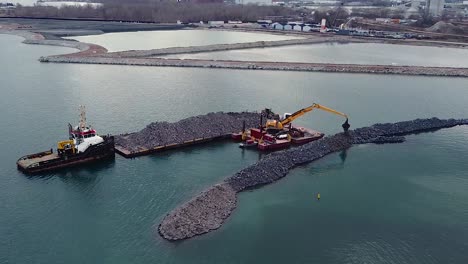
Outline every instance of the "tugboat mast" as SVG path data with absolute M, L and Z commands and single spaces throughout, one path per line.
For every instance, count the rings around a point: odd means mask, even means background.
M 86 114 L 85 107 L 84 105 L 80 105 L 79 110 L 80 108 L 80 112 L 79 129 L 80 131 L 84 131 L 86 128 Z

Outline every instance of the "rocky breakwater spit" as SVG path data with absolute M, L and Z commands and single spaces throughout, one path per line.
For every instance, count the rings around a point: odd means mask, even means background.
M 468 124 L 468 119 L 450 119 L 444 120 L 436 118 L 431 118 L 393 123 L 379 124 L 348 131 L 348 133 L 339 133 L 298 147 L 269 154 L 256 163 L 240 171 L 216 185 L 210 188 L 166 215 L 158 227 L 158 231 L 162 237 L 171 241 L 185 239 L 212 231 L 220 227 L 236 207 L 236 193 L 274 182 L 287 175 L 288 171 L 297 166 L 311 162 L 331 153 L 347 149 L 354 144 L 377 143 L 395 143 L 404 141 L 404 135 L 419 133 Z
M 418 66 L 377 65 L 315 63 L 293 62 L 244 61 L 228 60 L 188 59 L 145 57 L 105 57 L 98 54 L 95 56 L 72 56 L 66 55 L 43 57 L 39 58 L 41 62 L 60 63 L 100 64 L 117 65 L 149 66 L 160 67 L 183 67 L 202 68 L 225 69 L 250 70 L 291 71 L 314 72 L 349 73 L 390 74 L 426 76 L 461 77 L 468 77 L 468 68 L 444 67 Z
M 264 48 L 285 46 L 298 45 L 305 45 L 327 43 L 359 43 L 363 41 L 340 36 L 326 37 L 309 37 L 305 38 L 297 38 L 284 40 L 266 41 L 260 41 L 240 43 L 222 44 L 215 44 L 199 46 L 178 47 L 174 47 L 146 50 L 133 50 L 117 52 L 114 52 L 103 55 L 103 57 L 122 57 L 126 58 L 141 57 L 150 57 L 171 55 L 210 52 L 258 48 Z
M 241 131 L 244 121 L 247 128 L 258 126 L 260 121 L 260 114 L 252 112 L 229 113 L 217 112 L 187 118 L 174 123 L 164 122 L 153 122 L 139 132 L 137 132 L 115 136 L 115 145 L 131 152 L 137 152 L 143 149 L 150 149 L 161 146 L 165 146 L 175 144 L 182 144 L 186 142 L 201 139 L 209 139 L 228 136 L 232 133 Z

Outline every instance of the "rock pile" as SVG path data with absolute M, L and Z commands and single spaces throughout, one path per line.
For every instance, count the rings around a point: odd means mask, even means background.
M 370 143 L 380 144 L 391 143 L 401 143 L 405 141 L 406 140 L 405 137 L 401 136 L 392 136 L 390 137 L 381 136 L 374 138 Z
M 376 124 L 370 127 L 366 127 L 357 129 L 351 132 L 353 136 L 353 144 L 372 143 L 380 137 L 386 137 L 403 136 L 408 134 L 412 134 L 420 132 L 424 132 L 466 124 L 467 120 L 465 119 L 439 119 L 434 117 L 429 119 L 416 119 L 411 121 L 407 121 L 395 123 Z
M 271 183 L 285 176 L 289 170 L 296 166 L 318 159 L 332 152 L 348 148 L 352 145 L 351 137 L 342 133 L 334 135 L 294 148 L 272 153 L 259 161 L 255 164 L 240 171 L 225 180 L 225 182 L 229 183 L 233 189 L 239 192 L 246 189 L 252 188 Z
M 419 119 L 404 122 L 380 124 L 348 131 L 348 134 L 340 133 L 294 148 L 272 153 L 254 164 L 240 171 L 228 178 L 221 185 L 216 185 L 175 210 L 166 216 L 159 226 L 158 231 L 165 239 L 172 240 L 186 239 L 219 228 L 235 208 L 236 202 L 236 193 L 248 189 L 271 183 L 285 176 L 289 170 L 296 166 L 316 160 L 328 154 L 349 148 L 354 144 L 373 143 L 391 143 L 402 142 L 406 139 L 402 135 L 431 131 L 438 129 L 468 124 L 468 119 L 453 119 L 443 120 L 436 118 L 429 119 Z
M 232 133 L 241 131 L 244 120 L 246 123 L 246 128 L 257 127 L 260 121 L 260 114 L 251 112 L 229 113 L 217 112 L 219 113 L 211 113 L 187 118 L 174 123 L 164 122 L 154 122 L 150 124 L 145 128 L 138 132 L 132 133 L 125 135 L 115 136 L 116 144 L 128 150 L 135 151 L 142 147 L 149 149 L 154 147 L 175 144 L 180 144 L 192 140 L 202 138 L 210 138 L 227 135 Z
M 431 32 L 449 34 L 464 34 L 464 30 L 462 28 L 458 27 L 451 23 L 448 23 L 443 21 L 439 21 L 430 27 L 426 29 L 426 31 Z
M 160 234 L 164 237 L 172 240 L 176 240 L 188 238 L 211 231 L 220 227 L 225 220 L 236 206 L 236 193 L 228 184 L 224 183 L 222 184 L 218 184 L 203 192 L 189 202 L 170 213 L 162 222 L 159 229 Z M 203 204 L 203 206 L 195 209 L 192 207 Z

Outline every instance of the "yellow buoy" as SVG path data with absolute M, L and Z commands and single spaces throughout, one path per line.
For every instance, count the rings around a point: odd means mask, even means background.
M 317 200 L 320 200 L 321 197 L 319 192 L 317 195 Z

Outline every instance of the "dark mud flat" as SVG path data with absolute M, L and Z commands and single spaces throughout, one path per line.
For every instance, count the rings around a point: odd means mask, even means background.
M 287 175 L 288 171 L 297 166 L 311 162 L 331 153 L 347 149 L 354 144 L 374 143 L 378 144 L 389 143 L 398 143 L 404 141 L 404 135 L 434 131 L 439 129 L 468 124 L 468 119 L 451 119 L 443 120 L 436 118 L 432 118 L 393 123 L 379 124 L 350 131 L 346 134 L 340 133 L 309 143 L 299 147 L 269 154 L 256 163 L 240 171 L 218 184 L 201 193 L 191 200 L 175 209 L 164 217 L 157 230 L 163 238 L 173 241 L 185 239 L 212 231 L 220 227 L 236 207 L 236 193 L 248 189 L 257 187 L 274 182 Z
M 164 122 L 155 122 L 150 124 L 145 128 L 138 132 L 115 136 L 116 148 L 118 152 L 126 157 L 130 157 L 147 154 L 157 151 L 205 142 L 216 139 L 229 137 L 231 133 L 240 132 L 244 121 L 247 128 L 259 126 L 260 120 L 260 114 L 252 112 L 230 113 L 217 112 L 219 113 L 211 113 L 187 118 L 174 123 Z

